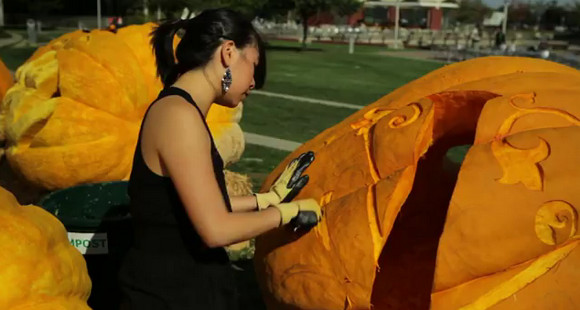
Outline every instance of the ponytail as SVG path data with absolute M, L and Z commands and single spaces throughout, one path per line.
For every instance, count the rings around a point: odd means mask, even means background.
M 157 74 L 165 86 L 171 85 L 176 81 L 178 74 L 174 55 L 173 46 L 174 37 L 178 30 L 184 27 L 188 20 L 179 20 L 175 21 L 171 21 L 158 25 L 151 34 L 152 36 L 151 42 L 157 63 Z
M 165 87 L 172 85 L 177 79 L 179 75 L 193 69 L 203 67 L 211 60 L 216 50 L 222 43 L 224 38 L 234 41 L 237 48 L 242 48 L 253 45 L 259 49 L 260 55 L 260 60 L 255 72 L 256 87 L 260 88 L 263 84 L 266 72 L 266 67 L 264 44 L 260 36 L 251 23 L 240 14 L 229 9 L 214 9 L 204 11 L 193 19 L 173 21 L 169 21 L 160 25 L 151 33 L 152 37 L 151 42 L 157 63 L 157 73 Z M 173 49 L 174 35 L 181 29 L 185 30 L 180 42 L 177 47 L 175 53 Z

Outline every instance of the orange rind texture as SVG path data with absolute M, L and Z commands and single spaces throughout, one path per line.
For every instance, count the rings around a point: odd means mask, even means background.
M 0 59 L 0 102 L 1 102 L 5 95 L 7 91 L 14 83 L 14 79 L 12 75 L 9 70 L 4 63 Z M 4 117 L 1 109 L 2 105 L 0 104 L 0 141 L 4 140 L 4 132 L 3 127 L 4 121 Z M 0 158 L 3 153 L 4 152 L 0 151 Z
M 307 142 L 285 159 L 268 177 L 262 188 L 267 189 L 291 159 L 306 151 L 314 151 L 316 159 L 307 170 L 310 182 L 295 199 L 316 198 L 323 208 L 323 220 L 309 232 L 295 232 L 286 226 L 258 237 L 255 260 L 256 270 L 268 309 L 416 309 L 406 298 L 387 304 L 388 297 L 380 297 L 382 286 L 374 282 L 380 272 L 384 262 L 397 262 L 381 256 L 397 218 L 412 191 L 420 161 L 434 144 L 455 145 L 469 143 L 473 145 L 461 167 L 451 198 L 438 248 L 433 263 L 431 309 L 524 309 L 549 293 L 565 297 L 561 304 L 580 305 L 580 299 L 574 291 L 580 289 L 578 260 L 576 232 L 580 194 L 573 186 L 580 184 L 580 170 L 576 168 L 580 149 L 580 106 L 575 101 L 580 93 L 580 71 L 544 60 L 512 57 L 486 57 L 446 66 L 394 91 Z M 403 261 L 410 265 L 422 263 L 421 258 L 411 253 Z M 421 226 L 409 226 L 409 235 L 421 233 Z M 430 204 L 420 206 L 426 213 L 432 212 Z M 566 267 L 566 273 L 558 272 L 553 266 Z M 414 194 L 429 196 L 428 188 L 418 187 L 427 192 Z M 556 284 L 557 280 L 567 284 L 563 289 Z M 413 279 L 398 279 L 403 282 L 412 283 Z
M 0 100 L 3 98 L 6 92 L 14 83 L 12 75 L 9 70 L 4 63 L 0 60 Z
M 70 244 L 64 226 L 51 214 L 39 207 L 30 205 L 26 206 L 20 206 L 13 194 L 0 187 L 0 243 L 3 247 L 0 256 L 0 309 L 67 309 L 78 310 L 91 309 L 86 305 L 91 289 L 91 283 L 84 258 L 79 251 Z

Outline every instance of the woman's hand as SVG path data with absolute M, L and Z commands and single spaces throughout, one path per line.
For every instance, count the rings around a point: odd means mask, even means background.
M 298 200 L 293 202 L 277 204 L 272 207 L 278 209 L 281 215 L 280 225 L 284 225 L 289 223 L 301 213 L 312 213 L 314 216 L 316 222 L 311 224 L 317 224 L 321 219 L 321 208 L 319 204 L 313 199 L 306 199 L 302 200 Z
M 309 181 L 308 175 L 301 175 L 314 160 L 314 153 L 310 151 L 301 154 L 298 158 L 296 158 L 289 163 L 286 168 L 266 193 L 259 193 L 255 194 L 259 211 L 263 210 L 270 206 L 291 201 Z

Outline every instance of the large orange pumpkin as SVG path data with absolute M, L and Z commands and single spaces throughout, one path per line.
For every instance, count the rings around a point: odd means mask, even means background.
M 155 60 L 148 40 L 154 24 L 124 27 L 115 33 L 103 30 L 94 30 L 89 33 L 78 31 L 63 35 L 38 50 L 16 73 L 17 82 L 8 92 L 0 110 L 6 119 L 3 127 L 7 140 L 7 157 L 12 167 L 27 180 L 40 187 L 48 189 L 64 188 L 82 183 L 87 183 L 126 179 L 130 172 L 132 158 L 140 123 L 146 109 L 161 89 L 161 84 L 156 75 Z M 244 139 L 239 123 L 243 109 L 241 105 L 234 110 L 214 105 L 208 114 L 208 122 L 218 149 L 226 164 L 236 161 L 240 157 L 244 147 Z
M 290 159 L 307 150 L 315 151 L 316 160 L 309 168 L 310 182 L 296 199 L 312 197 L 319 200 L 324 212 L 322 221 L 309 232 L 302 233 L 281 227 L 257 239 L 255 267 L 269 309 L 370 309 L 451 309 L 547 309 L 556 304 L 558 309 L 580 308 L 580 253 L 576 228 L 580 203 L 580 170 L 577 165 L 580 149 L 580 71 L 547 61 L 526 58 L 488 57 L 454 64 L 435 71 L 396 90 L 319 135 L 296 150 L 269 176 L 262 188 L 268 188 Z M 442 163 L 450 146 L 472 144 L 458 175 L 445 169 Z
M 0 242 L 1 246 L 0 257 L 0 309 L 10 310 L 15 309 L 47 310 L 56 309 L 91 309 L 86 305 L 91 289 L 91 284 L 84 259 L 77 249 L 70 244 L 64 227 L 55 217 L 46 211 L 36 206 L 20 206 L 15 198 L 11 193 L 0 187 Z

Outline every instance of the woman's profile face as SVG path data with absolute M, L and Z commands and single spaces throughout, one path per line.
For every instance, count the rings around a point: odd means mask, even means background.
M 237 49 L 232 58 L 232 61 L 230 67 L 232 79 L 232 83 L 228 91 L 218 102 L 218 104 L 230 107 L 234 107 L 247 98 L 251 91 L 255 87 L 254 72 L 259 60 L 259 53 L 257 48 L 251 45 L 242 49 Z

